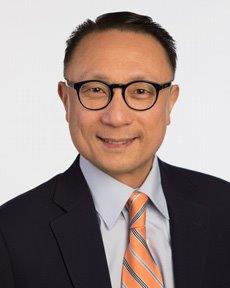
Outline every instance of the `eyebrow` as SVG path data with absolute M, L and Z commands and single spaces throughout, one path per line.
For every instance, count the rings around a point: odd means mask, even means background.
M 85 78 L 89 72 L 85 72 L 80 75 L 80 80 L 78 81 L 87 80 L 100 80 L 105 81 L 109 83 L 111 82 L 109 78 L 106 75 L 98 73 L 93 73 L 90 75 L 90 79 L 89 77 Z M 145 76 L 141 74 L 136 74 L 136 75 L 129 77 L 131 78 L 127 81 L 130 82 L 128 81 L 144 80 L 149 81 L 153 81 L 153 79 L 149 79 L 151 78 Z

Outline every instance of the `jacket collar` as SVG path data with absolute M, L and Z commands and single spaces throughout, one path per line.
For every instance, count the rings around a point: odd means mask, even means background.
M 106 258 L 104 247 L 96 212 L 92 198 L 86 181 L 79 167 L 79 154 L 72 165 L 63 173 L 57 178 L 56 189 L 53 200 L 58 206 L 66 212 L 52 221 L 50 224 L 66 266 L 71 281 L 74 288 L 87 287 L 95 287 L 96 282 L 97 287 L 106 288 L 111 288 L 110 278 Z
M 200 203 L 201 201 L 195 199 L 199 199 L 201 191 L 198 192 L 198 186 L 192 182 L 191 171 L 170 165 L 159 159 L 159 163 L 162 185 L 168 207 L 170 218 L 170 226 L 171 242 L 174 271 L 175 287 L 183 288 L 184 287 L 188 288 L 193 287 L 200 288 L 205 286 L 203 280 L 205 259 L 207 255 L 207 246 L 209 235 L 209 223 L 210 213 L 209 208 Z
M 88 185 L 79 167 L 79 154 L 72 165 L 63 173 L 58 176 L 53 201 L 65 212 L 50 223 L 55 236 L 70 277 L 74 287 L 94 287 L 96 282 L 98 287 L 105 288 L 111 288 L 109 273 L 106 257 L 96 211 Z M 175 287 L 179 288 L 202 287 L 202 277 L 206 253 L 206 246 L 208 234 L 208 225 L 209 213 L 208 209 L 201 204 L 193 201 L 192 198 L 197 188 L 183 173 L 183 169 L 167 164 L 158 158 L 163 191 L 165 195 L 169 212 L 170 222 L 171 241 L 175 283 Z

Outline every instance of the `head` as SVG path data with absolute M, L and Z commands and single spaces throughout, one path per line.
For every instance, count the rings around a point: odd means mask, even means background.
M 58 85 L 58 93 L 64 105 L 68 124 L 72 140 L 78 152 L 100 169 L 120 181 L 132 187 L 136 187 L 142 183 L 150 170 L 153 159 L 165 136 L 167 126 L 170 124 L 170 114 L 178 96 L 179 88 L 175 85 L 162 89 L 154 106 L 147 110 L 143 111 L 134 110 L 127 106 L 122 96 L 121 88 L 113 88 L 113 97 L 109 105 L 100 110 L 89 110 L 82 106 L 77 96 L 76 90 L 70 87 L 61 81 Z M 78 82 L 86 80 L 101 80 L 109 84 L 116 83 L 124 84 L 136 80 L 143 80 L 163 84 L 173 80 L 176 68 L 176 58 L 175 43 L 172 37 L 158 24 L 152 21 L 150 17 L 128 12 L 114 12 L 99 16 L 94 22 L 89 19 L 75 29 L 67 41 L 64 62 L 64 77 L 72 82 Z M 131 140 L 125 144 L 107 144 L 99 138 L 118 140 Z

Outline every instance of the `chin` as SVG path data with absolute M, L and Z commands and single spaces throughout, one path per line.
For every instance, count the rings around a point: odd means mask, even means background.
M 129 173 L 137 168 L 138 166 L 136 161 L 128 161 L 126 160 L 122 161 L 114 160 L 110 159 L 109 161 L 103 160 L 105 161 L 96 161 L 95 165 L 100 169 L 107 173 L 108 174 L 124 174 Z

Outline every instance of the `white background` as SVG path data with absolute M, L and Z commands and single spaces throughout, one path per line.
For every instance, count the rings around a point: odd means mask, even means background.
M 230 5 L 228 0 L 164 1 L 127 1 L 123 0 L 109 1 L 59 1 L 35 0 L 31 1 L 13 0 L 1 1 L 0 1 L 0 78 L 1 83 L 0 126 L 0 204 L 46 181 L 58 173 L 62 172 L 70 166 L 78 153 L 71 141 L 63 107 L 57 93 L 57 82 L 62 79 L 62 64 L 66 39 L 75 27 L 88 18 L 94 20 L 100 14 L 109 12 L 126 10 L 150 16 L 155 21 L 161 24 L 177 40 L 178 56 L 179 60 L 175 83 L 180 84 L 180 97 L 172 114 L 172 121 L 163 144 L 158 152 L 158 156 L 163 160 L 172 164 L 214 175 L 230 181 L 229 161 L 230 137 L 229 133 L 230 113 L 230 72 Z

